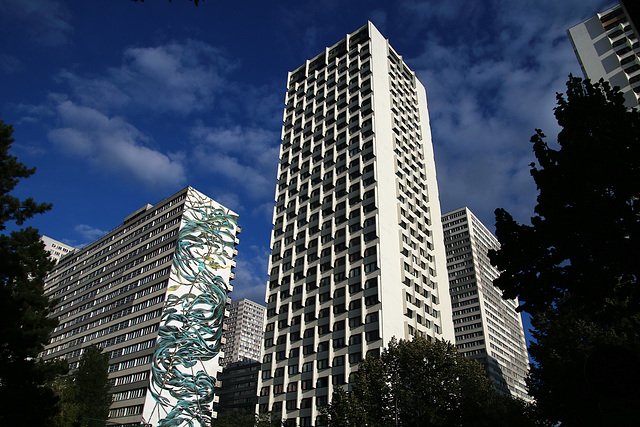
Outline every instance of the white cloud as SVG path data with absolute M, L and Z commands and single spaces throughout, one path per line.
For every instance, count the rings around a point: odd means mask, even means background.
M 265 297 L 265 285 L 268 278 L 267 274 L 270 251 L 268 248 L 253 246 L 244 247 L 240 246 L 238 255 L 236 258 L 237 265 L 234 271 L 237 277 L 233 280 L 234 289 L 230 296 L 234 301 L 243 298 L 247 298 L 259 303 L 263 304 Z M 242 246 L 242 234 L 240 234 L 240 241 Z
M 79 233 L 83 240 L 88 242 L 92 242 L 98 239 L 107 234 L 108 231 L 106 231 L 84 224 L 77 224 L 74 228 L 77 233 Z
M 221 51 L 203 42 L 189 40 L 185 42 L 173 42 L 154 47 L 132 47 L 124 51 L 122 64 L 118 67 L 110 68 L 104 75 L 88 77 L 66 70 L 59 73 L 58 78 L 67 83 L 75 98 L 81 103 L 104 112 L 116 111 L 132 113 L 171 113 L 186 115 L 196 111 L 202 111 L 210 108 L 216 96 L 225 90 L 227 83 L 225 75 L 236 66 L 226 59 Z
M 179 161 L 173 160 L 167 155 L 146 146 L 147 137 L 120 117 L 108 117 L 95 109 L 77 105 L 70 101 L 65 101 L 58 105 L 57 110 L 62 126 L 49 132 L 49 139 L 69 154 L 88 160 L 91 166 L 138 181 L 151 188 L 173 188 L 184 185 L 186 180 L 184 167 Z
M 280 140 L 277 132 L 258 128 L 243 128 L 238 126 L 230 128 L 211 128 L 200 125 L 193 129 L 192 138 L 196 145 L 194 156 L 199 166 L 213 174 L 221 176 L 240 187 L 243 192 L 252 199 L 261 200 L 272 198 L 274 193 Z
M 70 22 L 70 15 L 64 3 L 57 0 L 39 0 L 17 1 L 6 0 L 0 4 L 0 15 L 3 15 L 5 20 L 10 20 L 14 23 L 19 22 L 30 36 L 34 38 L 38 43 L 48 46 L 57 46 L 67 44 L 70 36 L 73 32 L 73 28 Z
M 519 221 L 527 221 L 533 212 L 536 190 L 528 166 L 534 159 L 529 139 L 536 128 L 542 128 L 552 141 L 558 130 L 553 114 L 556 91 L 563 91 L 569 72 L 579 73 L 579 66 L 565 32 L 568 27 L 577 23 L 576 16 L 588 16 L 597 10 L 596 2 L 573 1 L 569 2 L 496 2 L 470 4 L 466 2 L 418 2 L 411 0 L 402 3 L 402 19 L 406 19 L 406 27 L 421 35 L 422 44 L 418 54 L 404 58 L 426 86 L 442 206 L 445 211 L 467 204 L 489 227 L 494 221 L 493 210 L 498 207 L 506 207 Z M 444 31 L 455 20 L 470 24 L 454 34 Z

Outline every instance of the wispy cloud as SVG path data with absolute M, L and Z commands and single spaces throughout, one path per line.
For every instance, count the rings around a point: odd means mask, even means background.
M 91 166 L 127 178 L 132 178 L 152 188 L 174 188 L 184 185 L 186 180 L 184 167 L 181 162 L 170 156 L 147 146 L 148 138 L 137 129 L 120 117 L 109 117 L 97 110 L 87 107 L 77 105 L 68 100 L 58 104 L 57 110 L 62 126 L 49 131 L 49 139 L 69 154 L 87 160 Z
M 101 76 L 87 76 L 67 70 L 60 72 L 58 76 L 61 82 L 67 83 L 75 99 L 82 104 L 105 112 L 116 111 L 132 114 L 169 113 L 184 115 L 209 109 L 217 95 L 225 90 L 227 83 L 225 75 L 236 66 L 224 56 L 222 51 L 203 42 L 190 40 L 183 42 L 173 42 L 153 47 L 134 47 L 125 49 L 121 66 L 111 68 Z
M 86 224 L 79 224 L 75 226 L 74 230 L 80 235 L 84 242 L 88 242 L 92 242 L 98 239 L 107 234 L 107 231 L 102 230 L 91 226 Z M 81 245 L 83 246 L 87 244 L 85 243 Z
M 242 247 L 236 259 L 237 263 L 235 270 L 236 277 L 233 282 L 234 290 L 230 295 L 234 301 L 241 298 L 247 298 L 260 303 L 264 303 L 265 295 L 265 286 L 268 276 L 267 277 L 268 261 L 270 253 L 269 248 L 254 246 Z M 240 239 L 242 245 L 242 233 Z
M 214 128 L 203 126 L 199 126 L 193 129 L 192 138 L 196 145 L 194 156 L 200 168 L 207 169 L 210 173 L 223 177 L 230 182 L 235 189 L 253 200 L 261 200 L 272 198 L 274 190 L 279 147 L 279 134 L 274 131 L 260 128 L 245 128 L 238 126 L 227 128 Z
M 542 128 L 553 138 L 558 129 L 553 116 L 556 91 L 563 91 L 569 72 L 580 71 L 565 31 L 582 12 L 587 16 L 594 11 L 594 2 L 558 2 L 546 1 L 531 3 L 497 1 L 471 4 L 464 2 L 420 2 L 408 0 L 402 3 L 401 19 L 405 19 L 407 27 L 420 34 L 422 42 L 420 52 L 406 59 L 426 87 L 435 149 L 442 209 L 453 209 L 466 204 L 488 225 L 493 223 L 493 209 L 504 206 L 522 221 L 526 221 L 532 212 L 536 194 L 535 186 L 529 175 L 529 164 L 534 160 L 528 140 L 536 128 Z M 453 20 L 470 22 L 464 31 L 452 34 L 442 30 Z
M 8 0 L 0 2 L 0 15 L 14 23 L 19 22 L 33 40 L 40 44 L 47 46 L 60 46 L 68 43 L 70 35 L 73 33 L 73 27 L 70 22 L 71 18 L 66 6 L 62 1 L 54 0 L 42 0 L 14 1 Z

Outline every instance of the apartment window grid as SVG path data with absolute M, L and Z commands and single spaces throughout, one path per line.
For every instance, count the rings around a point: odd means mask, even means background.
M 637 100 L 640 98 L 640 45 L 637 34 L 633 31 L 633 27 L 621 6 L 617 6 L 611 10 L 604 13 L 599 13 L 598 16 L 613 49 L 620 62 L 621 67 L 627 78 Z
M 380 338 L 378 196 L 371 73 L 371 43 L 366 27 L 330 48 L 291 74 L 285 107 L 270 261 L 261 395 L 274 397 L 260 404 L 259 411 L 297 411 L 305 424 L 311 418 L 314 397 L 316 407 L 327 402 L 333 387 L 346 384 L 362 358 L 369 352 L 378 352 L 383 344 Z M 416 334 L 430 337 L 439 333 L 438 296 L 433 276 L 431 221 L 426 202 L 425 170 L 415 78 L 389 46 L 389 76 L 393 109 L 398 221 L 406 224 L 400 238 L 403 243 L 401 262 L 408 266 L 402 279 L 406 285 L 405 318 L 406 338 Z
M 231 303 L 228 307 L 229 317 L 225 322 L 228 329 L 222 334 L 226 341 L 223 347 L 224 359 L 220 362 L 224 367 L 230 363 L 241 361 L 250 360 L 256 361 L 260 360 L 264 329 L 264 307 L 252 301 L 246 299 L 242 299 Z
M 443 216 L 443 226 L 446 236 L 451 236 L 446 248 L 448 272 L 450 279 L 450 295 L 452 304 L 456 345 L 464 356 L 481 362 L 499 389 L 521 398 L 529 399 L 524 382 L 528 369 L 527 351 L 522 328 L 515 311 L 518 302 L 503 300 L 499 290 L 493 286 L 493 280 L 498 277 L 498 272 L 490 264 L 487 253 L 489 249 L 497 249 L 499 245 L 498 241 L 470 211 L 464 208 L 458 211 Z
M 163 304 L 186 192 L 158 204 L 151 210 L 132 216 L 125 221 L 125 227 L 113 231 L 87 248 L 70 254 L 63 258 L 56 269 L 46 279 L 46 296 L 60 298 L 60 303 L 54 312 L 60 321 L 42 355 L 45 360 L 56 359 L 68 360 L 71 366 L 75 368 L 82 353 L 81 346 L 93 343 L 109 350 L 110 359 L 109 376 L 111 385 L 127 385 L 116 394 L 118 404 L 142 397 L 140 383 L 147 380 L 151 357 L 159 324 L 159 317 Z M 110 418 L 140 415 L 142 405 L 112 408 Z M 147 355 L 141 355 L 139 351 L 146 351 Z
M 287 98 L 279 174 L 271 270 L 263 371 L 263 387 L 272 387 L 276 398 L 265 410 L 299 410 L 304 422 L 310 422 L 311 401 L 319 389 L 326 389 L 325 400 L 329 393 L 329 385 L 345 384 L 351 367 L 357 364 L 369 348 L 380 348 L 378 318 L 371 317 L 368 325 L 363 322 L 363 307 L 376 314 L 379 307 L 377 281 L 378 271 L 374 152 L 373 145 L 369 43 L 366 37 L 347 50 L 346 40 L 309 63 L 310 75 L 293 74 Z
M 392 98 L 393 130 L 395 134 L 394 145 L 399 225 L 403 231 L 400 237 L 402 250 L 400 259 L 403 264 L 405 290 L 404 307 L 408 336 L 418 335 L 431 338 L 434 334 L 433 329 L 438 327 L 438 311 L 434 309 L 439 297 L 435 283 L 430 276 L 434 269 L 430 251 L 433 246 L 431 234 L 428 228 L 430 221 L 430 213 L 425 204 L 428 200 L 426 194 L 423 152 L 419 112 L 414 76 L 393 50 L 389 48 L 389 74 Z

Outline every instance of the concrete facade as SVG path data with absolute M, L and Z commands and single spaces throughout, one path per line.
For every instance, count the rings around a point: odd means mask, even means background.
M 235 262 L 233 258 L 236 253 L 237 215 L 191 187 L 187 188 L 153 206 L 148 204 L 125 218 L 122 224 L 97 241 L 63 258 L 45 280 L 45 295 L 61 300 L 52 314 L 60 321 L 43 353 L 43 359 L 63 359 L 69 362 L 71 369 L 77 368 L 79 359 L 86 345 L 96 344 L 110 355 L 109 378 L 112 386 L 113 398 L 109 416 L 109 425 L 131 426 L 146 423 L 157 426 L 160 421 L 177 426 L 209 426 L 216 413 L 211 408 L 215 400 L 215 381 L 220 369 L 220 335 Z
M 229 315 L 225 320 L 225 330 L 223 333 L 224 343 L 222 347 L 224 353 L 224 357 L 221 361 L 222 366 L 226 366 L 231 363 L 259 361 L 261 358 L 261 350 L 264 333 L 264 321 L 265 307 L 245 298 L 244 299 L 233 301 L 226 307 Z
M 518 300 L 502 300 L 502 292 L 492 284 L 499 275 L 499 271 L 489 262 L 488 250 L 499 248 L 498 240 L 477 218 L 468 208 L 465 207 L 443 214 L 442 218 L 451 296 L 455 337 L 455 343 L 462 355 L 483 365 L 498 391 L 516 398 L 530 400 L 525 383 L 529 361 L 521 316 L 516 311 Z
M 393 338 L 410 339 L 415 335 L 454 341 L 438 191 L 425 88 L 376 28 L 370 22 L 289 73 L 284 113 L 270 259 L 263 363 L 260 379 L 259 412 L 273 411 L 297 426 L 319 425 L 318 408 L 328 402 L 335 387 L 346 387 L 359 362 L 368 354 L 377 354 Z
M 41 239 L 45 246 L 45 250 L 50 253 L 50 257 L 54 259 L 57 263 L 63 257 L 77 250 L 77 249 L 73 247 L 53 239 L 47 236 L 41 236 Z
M 612 86 L 619 86 L 625 97 L 625 105 L 630 108 L 638 107 L 640 100 L 640 47 L 637 34 L 637 23 L 632 22 L 634 15 L 628 11 L 623 2 L 606 10 L 587 20 L 572 27 L 567 31 L 577 57 L 580 63 L 584 76 L 595 82 L 601 79 L 609 81 Z

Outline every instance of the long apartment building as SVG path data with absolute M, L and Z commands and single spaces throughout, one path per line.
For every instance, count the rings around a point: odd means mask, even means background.
M 585 77 L 595 81 L 602 79 L 609 81 L 612 86 L 619 86 L 625 97 L 625 105 L 629 108 L 638 107 L 640 102 L 640 44 L 638 40 L 638 25 L 640 25 L 640 7 L 636 0 L 622 0 L 616 5 L 570 28 L 567 32 L 571 41 Z
M 409 339 L 416 335 L 454 341 L 438 191 L 425 88 L 371 22 L 290 72 L 284 112 L 270 258 L 263 362 L 260 380 L 259 412 L 272 411 L 299 426 L 319 425 L 318 408 L 328 402 L 335 387 L 345 387 L 364 356 L 378 353 L 392 338 Z
M 489 377 L 500 392 L 513 397 L 529 400 L 525 379 L 528 372 L 529 361 L 521 316 L 516 311 L 518 300 L 504 300 L 500 289 L 493 285 L 493 281 L 499 276 L 499 272 L 489 261 L 488 250 L 499 248 L 498 240 L 478 219 L 466 206 L 459 209 L 443 214 L 442 219 L 452 305 L 455 342 L 460 352 L 466 357 L 482 364 L 485 368 Z
M 238 227 L 236 214 L 191 187 L 187 188 L 153 206 L 148 204 L 125 218 L 122 224 L 98 240 L 62 258 L 46 279 L 45 294 L 60 301 L 52 314 L 60 321 L 43 353 L 43 359 L 63 359 L 69 362 L 71 369 L 75 369 L 85 347 L 94 343 L 110 355 L 109 380 L 112 386 L 113 400 L 109 415 L 109 425 L 131 426 L 143 423 L 179 426 L 194 425 L 209 426 L 215 415 L 211 405 L 217 400 L 214 387 L 219 367 L 222 326 L 235 261 Z
M 252 362 L 259 361 L 261 357 L 261 350 L 264 333 L 264 321 L 265 307 L 248 299 L 244 298 L 239 300 L 233 301 L 226 307 L 229 315 L 225 320 L 225 330 L 223 333 L 224 343 L 222 349 L 224 354 L 224 358 L 221 362 L 222 366 L 226 366 L 231 363 Z

